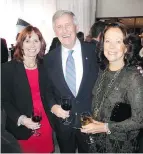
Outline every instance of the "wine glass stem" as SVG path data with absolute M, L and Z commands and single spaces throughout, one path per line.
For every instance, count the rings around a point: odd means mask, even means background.
M 33 135 L 36 136 L 40 136 L 42 134 L 37 130 L 33 130 Z

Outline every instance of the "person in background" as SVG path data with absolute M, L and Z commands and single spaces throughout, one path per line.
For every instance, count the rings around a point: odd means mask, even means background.
M 85 42 L 89 42 L 87 43 L 91 42 L 92 38 L 90 34 L 85 37 Z
M 96 45 L 99 41 L 100 42 L 102 32 L 104 31 L 106 25 L 105 22 L 100 21 L 96 21 L 98 22 L 95 22 L 92 26 L 90 30 L 91 38 L 92 38 L 90 42 Z
M 25 27 L 32 25 L 26 21 L 22 19 L 18 18 L 16 25 L 16 32 L 17 30 L 16 39 L 17 42 L 18 37 L 24 28 L 27 28 Z M 15 58 L 12 56 L 14 56 L 15 48 L 15 43 L 12 43 L 10 48 L 9 49 L 11 53 L 11 59 Z
M 139 52 L 139 55 L 143 61 L 143 27 L 140 32 L 142 34 L 139 35 L 141 39 L 141 45 L 142 47 Z M 143 66 L 142 65 L 142 67 L 143 67 Z
M 80 32 L 77 33 L 77 38 L 81 41 L 83 42 L 84 40 L 84 33 L 80 31 Z
M 143 59 L 140 55 L 141 47 L 142 49 L 141 41 L 139 36 L 134 34 L 130 34 L 130 38 L 133 43 L 135 47 L 134 48 L 134 55 L 137 62 L 136 61 L 136 66 L 139 71 L 142 75 L 143 77 Z
M 8 61 L 8 50 L 6 40 L 2 38 L 0 38 L 1 46 L 1 63 L 4 63 Z
M 45 53 L 46 48 L 46 44 L 44 39 L 41 33 L 38 28 L 32 26 L 28 26 L 19 34 L 15 48 L 14 59 L 11 61 L 2 65 L 2 94 L 1 100 L 5 110 L 7 114 L 7 120 L 6 127 L 9 132 L 11 132 L 18 141 L 21 147 L 23 153 L 50 153 L 54 151 L 52 136 L 52 129 L 49 121 L 44 109 L 43 104 L 45 100 L 45 82 L 46 80 L 43 65 L 43 57 Z M 36 116 L 40 116 L 41 121 L 34 122 L 32 119 L 34 113 L 39 112 Z M 35 130 L 40 132 L 39 136 L 35 134 Z
M 59 37 L 54 37 L 50 47 L 49 52 L 56 48 L 57 47 L 61 44 L 58 38 Z
M 86 111 L 90 111 L 91 109 L 92 89 L 97 77 L 98 71 L 98 65 L 96 59 L 95 50 L 94 46 L 93 46 L 88 43 L 80 42 L 76 35 L 78 30 L 78 26 L 76 17 L 72 12 L 64 10 L 59 10 L 54 14 L 53 19 L 53 28 L 57 37 L 60 40 L 61 44 L 60 46 L 53 50 L 44 57 L 44 63 L 45 71 L 47 74 L 47 100 L 48 104 L 45 104 L 45 109 L 47 106 L 47 113 L 49 109 L 52 114 L 52 121 L 53 127 L 55 131 L 61 154 L 62 153 L 75 153 L 77 147 L 79 153 L 85 153 L 88 151 L 88 147 L 84 141 L 83 136 L 78 128 L 79 128 L 80 118 L 80 113 Z M 65 110 L 61 107 L 62 97 L 70 99 L 72 103 L 71 112 Z M 63 120 L 70 116 L 71 120 L 69 124 L 64 124 Z
M 136 68 L 136 60 L 134 61 L 135 56 L 134 55 L 135 44 L 132 41 L 131 37 L 127 35 L 127 31 L 124 25 L 118 22 L 107 25 L 104 31 L 102 40 L 101 40 L 99 48 L 99 54 L 100 62 L 102 63 L 106 61 L 109 62 L 105 70 L 101 70 L 96 83 L 93 89 L 92 111 L 93 119 L 92 123 L 82 127 L 81 132 L 86 133 L 94 134 L 95 142 L 91 147 L 90 152 L 112 153 L 132 153 L 137 151 L 138 145 L 137 141 L 137 137 L 139 133 L 139 129 L 143 127 L 143 78 Z

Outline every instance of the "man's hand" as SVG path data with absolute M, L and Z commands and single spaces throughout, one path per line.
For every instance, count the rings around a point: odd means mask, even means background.
M 64 119 L 69 117 L 69 111 L 66 111 L 61 108 L 61 105 L 56 105 L 58 104 L 52 106 L 54 107 L 51 108 L 51 112 L 57 116 L 57 117 L 62 118 Z

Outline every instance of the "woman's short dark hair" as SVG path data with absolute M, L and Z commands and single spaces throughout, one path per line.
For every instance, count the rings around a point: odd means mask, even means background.
M 136 47 L 136 43 L 132 37 L 132 36 L 127 34 L 127 28 L 124 24 L 117 22 L 113 23 L 108 24 L 102 34 L 101 40 L 100 41 L 97 45 L 97 50 L 99 63 L 101 64 L 101 68 L 106 65 L 108 64 L 108 60 L 107 59 L 104 55 L 104 37 L 106 32 L 111 28 L 119 28 L 122 32 L 124 37 L 123 42 L 125 45 L 127 49 L 127 53 L 126 51 L 124 58 L 125 65 L 127 65 L 127 66 L 136 64 L 136 60 L 134 56 L 136 52 L 137 46 Z
M 27 26 L 19 35 L 17 39 L 17 42 L 15 47 L 14 58 L 15 59 L 19 61 L 23 61 L 24 60 L 23 57 L 23 53 L 24 55 L 23 51 L 22 46 L 23 48 L 23 43 L 27 36 L 28 35 L 30 36 L 32 32 L 35 32 L 38 36 L 39 39 L 41 43 L 41 47 L 40 51 L 37 56 L 36 58 L 38 62 L 39 60 L 40 62 L 41 58 L 42 60 L 45 53 L 46 47 L 46 43 L 39 29 L 30 25 L 31 26 Z

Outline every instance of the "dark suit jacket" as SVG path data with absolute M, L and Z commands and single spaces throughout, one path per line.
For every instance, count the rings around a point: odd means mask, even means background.
M 51 110 L 51 107 L 55 104 L 60 104 L 61 95 L 62 96 L 71 96 L 72 102 L 72 110 L 71 108 L 72 114 L 74 119 L 72 124 L 69 126 L 64 126 L 61 122 L 60 118 L 57 118 L 53 113 L 53 123 L 55 131 L 58 132 L 59 135 L 63 137 L 67 137 L 63 134 L 67 131 L 70 134 L 71 127 L 73 126 L 78 127 L 79 125 L 79 114 L 84 111 L 89 111 L 91 110 L 92 90 L 98 74 L 98 65 L 96 59 L 95 48 L 91 45 L 88 43 L 81 43 L 82 54 L 83 64 L 83 77 L 80 86 L 79 91 L 75 99 L 67 84 L 65 80 L 62 67 L 61 50 L 61 46 L 58 47 L 54 50 L 46 55 L 44 59 L 44 64 L 45 70 L 47 74 L 47 93 L 46 98 L 49 103 L 49 110 Z M 76 114 L 77 112 L 77 116 L 75 116 Z
M 4 110 L 2 106 L 1 109 L 1 153 L 19 153 L 21 152 L 20 147 L 18 144 L 16 139 L 11 135 L 13 134 L 11 134 L 5 129 L 6 115 L 5 111 Z
M 28 81 L 23 63 L 19 62 L 15 60 L 13 60 L 9 62 L 2 65 L 2 102 L 8 116 L 6 117 L 8 117 L 6 126 L 9 131 L 18 139 L 27 139 L 29 138 L 31 134 L 31 130 L 26 128 L 25 126 L 17 126 L 18 119 L 20 116 L 21 115 L 25 115 L 29 117 L 31 117 L 33 106 L 31 93 L 30 88 Z M 44 102 L 45 82 L 45 78 L 42 64 L 40 64 L 38 65 L 39 75 L 39 81 L 41 96 L 42 102 Z
M 142 153 L 143 153 L 143 129 L 141 129 L 139 135 L 138 134 L 139 146 L 139 151 L 137 152 Z
M 53 50 L 54 49 L 60 45 L 61 44 L 58 38 L 56 37 L 54 37 L 51 44 L 49 51 Z
M 0 41 L 1 39 L 1 63 L 4 63 L 8 61 L 8 51 L 6 43 L 6 40 L 1 38 Z

